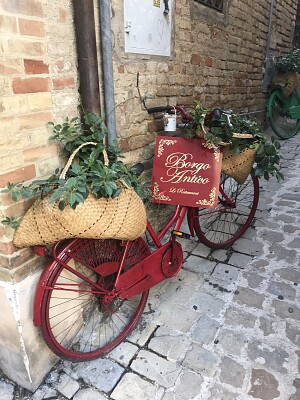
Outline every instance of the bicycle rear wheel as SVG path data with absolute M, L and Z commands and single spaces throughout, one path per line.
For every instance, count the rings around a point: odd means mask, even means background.
M 79 239 L 62 250 L 61 260 L 72 268 L 69 270 L 56 261 L 52 261 L 49 270 L 52 270 L 46 283 L 41 305 L 41 329 L 45 340 L 50 349 L 59 356 L 70 360 L 83 361 L 94 359 L 108 352 L 125 339 L 132 330 L 143 312 L 148 296 L 149 290 L 128 300 L 115 296 L 104 302 L 104 293 L 113 289 L 117 271 L 123 255 L 124 249 L 122 242 L 115 240 Z M 140 237 L 132 243 L 125 261 L 124 268 L 128 269 L 135 263 L 150 254 L 149 248 Z M 97 283 L 103 289 L 102 293 L 93 286 L 92 282 Z
M 255 214 L 257 208 L 259 196 L 259 185 L 258 178 L 254 176 L 253 170 L 243 184 L 239 184 L 232 178 L 225 174 L 221 173 L 220 187 L 217 207 L 213 209 L 195 209 L 194 218 L 194 227 L 199 240 L 209 247 L 214 249 L 230 247 L 246 230 L 249 226 Z
M 298 131 L 300 127 L 300 120 L 291 118 L 289 112 L 289 108 L 293 106 L 299 105 L 299 99 L 298 95 L 294 92 L 291 93 L 291 95 L 283 99 L 283 95 L 280 90 L 275 90 L 271 95 L 268 104 L 268 115 L 270 124 L 272 128 L 276 135 L 282 139 L 288 139 L 294 136 Z

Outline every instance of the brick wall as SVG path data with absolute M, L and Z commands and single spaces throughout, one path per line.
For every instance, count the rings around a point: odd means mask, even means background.
M 259 0 L 254 3 L 249 0 L 227 0 L 224 15 L 190 0 L 174 1 L 172 57 L 143 56 L 124 53 L 124 41 L 123 0 L 111 0 L 114 56 L 115 92 L 118 134 L 121 145 L 126 151 L 128 163 L 147 159 L 151 164 L 155 135 L 162 130 L 162 121 L 153 119 L 141 107 L 136 87 L 136 75 L 140 72 L 140 88 L 143 95 L 147 95 L 149 106 L 170 103 L 191 104 L 195 98 L 208 107 L 229 107 L 237 111 L 252 111 L 264 109 L 266 100 L 261 91 L 269 17 L 270 1 Z M 7 181 L 19 182 L 49 175 L 59 163 L 57 146 L 48 142 L 49 132 L 46 125 L 49 120 L 57 121 L 76 114 L 79 101 L 74 33 L 71 0 L 0 0 L 0 40 L 2 52 L 0 56 L 0 187 L 4 187 Z M 12 244 L 13 231 L 0 225 L 0 280 L 18 280 L 38 265 L 30 249 L 16 250 Z M 272 48 L 279 53 L 291 48 L 297 4 L 297 0 L 277 0 L 275 4 L 273 30 L 271 41 Z M 29 206 L 30 202 L 12 204 L 8 196 L 1 194 L 0 199 L 0 212 L 2 216 L 21 216 Z
M 76 61 L 74 38 L 74 31 L 70 1 L 56 0 L 50 2 L 34 0 L 0 0 L 0 40 L 2 52 L 0 59 L 0 89 L 1 93 L 0 104 L 0 187 L 5 187 L 7 182 L 21 182 L 49 175 L 59 164 L 58 149 L 56 145 L 47 141 L 51 133 L 46 126 L 48 121 L 59 120 L 67 115 L 74 115 L 77 111 L 78 99 Z M 39 263 L 33 258 L 31 249 L 16 250 L 12 244 L 12 229 L 0 226 L 0 280 L 18 280 L 22 278 L 24 263 L 27 273 L 37 267 Z M 8 195 L 1 194 L 0 212 L 2 216 L 21 216 L 31 203 L 31 201 L 12 203 Z

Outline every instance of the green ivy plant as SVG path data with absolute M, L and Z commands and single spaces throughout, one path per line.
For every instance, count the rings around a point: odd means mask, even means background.
M 284 56 L 280 57 L 276 63 L 276 68 L 277 72 L 300 72 L 300 49 L 296 49 Z
M 232 153 L 238 154 L 247 148 L 257 148 L 254 169 L 256 176 L 269 180 L 270 176 L 275 176 L 279 182 L 284 177 L 280 171 L 280 144 L 273 136 L 270 141 L 266 138 L 264 132 L 261 130 L 256 121 L 251 120 L 247 117 L 236 114 L 230 112 L 231 114 L 230 118 L 231 126 L 228 122 L 227 116 L 223 114 L 220 119 L 213 119 L 205 122 L 206 129 L 205 138 L 209 143 L 216 145 L 223 143 L 229 144 L 229 148 Z M 209 110 L 196 103 L 195 110 L 190 112 L 193 119 L 189 129 L 189 134 L 195 134 L 195 131 L 202 122 L 201 119 Z M 234 137 L 233 133 L 252 134 L 252 138 L 246 138 Z
M 148 198 L 149 192 L 134 171 L 120 160 L 122 156 L 122 151 L 116 143 L 109 145 L 104 144 L 107 128 L 102 118 L 93 113 L 86 113 L 82 119 L 76 117 L 71 119 L 67 118 L 63 124 L 48 123 L 54 134 L 48 139 L 60 142 L 61 156 L 68 159 L 75 150 L 84 143 L 93 142 L 97 145 L 88 144 L 80 149 L 63 179 L 60 176 L 62 170 L 58 169 L 48 178 L 43 180 L 35 180 L 26 186 L 21 183 L 8 183 L 6 188 L 2 192 L 11 194 L 12 200 L 17 201 L 23 198 L 27 199 L 39 195 L 50 194 L 49 203 L 58 202 L 59 209 L 63 210 L 67 205 L 74 209 L 91 194 L 98 198 L 114 198 L 119 196 L 124 186 L 132 187 L 142 199 Z M 14 218 L 7 218 L 1 223 L 16 228 L 19 222 Z M 102 150 L 106 150 L 108 157 L 108 166 L 105 162 Z

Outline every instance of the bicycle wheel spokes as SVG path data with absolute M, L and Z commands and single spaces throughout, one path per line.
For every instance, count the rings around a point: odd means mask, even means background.
M 123 246 L 117 240 L 82 240 L 73 244 L 75 248 L 69 248 L 62 261 L 73 269 L 67 269 L 54 260 L 55 269 L 47 281 L 42 302 L 41 312 L 42 320 L 41 328 L 47 344 L 59 356 L 78 361 L 92 359 L 100 356 L 109 351 L 124 339 L 132 330 L 142 313 L 148 296 L 148 292 L 143 293 L 129 300 L 122 299 L 116 296 L 104 296 L 114 288 L 116 273 L 116 263 L 120 263 L 123 255 Z M 131 246 L 125 265 L 126 270 L 137 261 L 149 254 L 148 248 L 142 239 L 137 239 Z M 99 292 L 89 281 L 96 283 L 100 288 Z M 104 265 L 105 274 L 101 276 L 101 265 Z M 80 272 L 80 276 L 76 275 L 76 271 Z M 111 273 L 108 272 L 111 264 Z M 87 260 L 84 254 L 88 255 Z M 83 260 L 84 264 L 78 261 Z
M 280 94 L 276 91 L 272 93 L 269 102 L 269 118 L 270 124 L 274 132 L 282 139 L 286 139 L 290 138 L 296 134 L 300 127 L 300 120 L 291 118 L 289 114 L 289 105 L 298 105 L 298 100 L 296 95 L 294 92 L 286 99 L 287 105 L 282 101 Z
M 222 173 L 220 183 L 220 188 L 217 207 L 214 209 L 198 209 L 198 213 L 196 214 L 194 224 L 197 235 L 200 241 L 212 248 L 216 248 L 229 247 L 243 234 L 250 224 L 254 216 L 257 207 L 259 187 L 257 178 L 252 173 L 243 184 L 239 184 L 232 178 Z

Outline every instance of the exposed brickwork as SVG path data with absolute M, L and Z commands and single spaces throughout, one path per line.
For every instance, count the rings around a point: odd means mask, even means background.
M 54 120 L 58 122 L 64 117 L 76 115 L 78 102 L 76 57 L 72 16 L 72 3 L 68 0 L 54 0 L 50 2 L 39 0 L 0 0 L 0 40 L 3 51 L 7 56 L 0 60 L 0 123 L 1 127 L 0 144 L 0 188 L 6 187 L 7 181 L 17 183 L 48 175 L 60 164 L 57 145 L 48 143 L 48 138 L 51 133 L 47 126 L 48 122 Z M 1 226 L 0 237 L 0 277 L 10 276 L 9 280 L 19 279 L 23 275 L 21 265 L 26 263 L 26 270 L 33 251 L 15 249 L 12 243 L 13 229 Z M 29 207 L 33 200 L 13 203 L 7 194 L 0 194 L 0 220 L 5 216 L 21 216 Z M 7 268 L 12 272 L 8 276 L 2 269 Z M 33 264 L 38 265 L 36 260 Z

